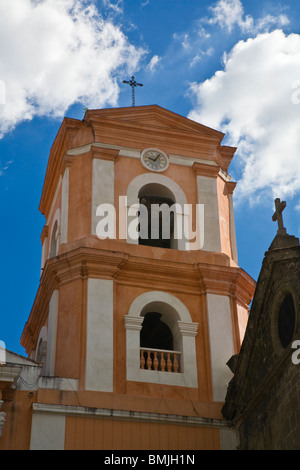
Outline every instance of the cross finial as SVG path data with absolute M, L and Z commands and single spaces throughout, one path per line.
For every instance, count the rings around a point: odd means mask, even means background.
M 275 200 L 275 207 L 276 209 L 272 217 L 272 220 L 278 222 L 278 227 L 277 234 L 281 235 L 285 235 L 286 233 L 286 229 L 284 228 L 283 221 L 282 213 L 286 206 L 286 202 L 284 201 L 280 201 L 279 197 L 278 199 L 277 197 Z
M 123 80 L 123 83 L 128 84 L 131 86 L 132 90 L 132 106 L 135 106 L 135 87 L 139 86 L 141 87 L 144 85 L 136 82 L 134 76 L 132 76 L 130 81 Z

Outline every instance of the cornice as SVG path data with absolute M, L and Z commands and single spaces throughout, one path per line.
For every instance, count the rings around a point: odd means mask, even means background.
M 224 133 L 203 125 L 186 117 L 173 112 L 157 105 L 147 105 L 145 106 L 140 106 L 123 108 L 110 108 L 94 110 L 86 110 L 85 119 L 88 122 L 102 119 L 116 121 L 131 124 L 136 127 L 138 125 L 143 124 L 148 126 L 168 129 L 181 130 L 214 137 L 220 142 L 224 139 Z
M 40 330 L 47 320 L 49 304 L 53 291 L 70 282 L 91 278 L 112 279 L 120 284 L 152 289 L 157 289 L 157 285 L 162 285 L 164 289 L 174 293 L 179 292 L 195 295 L 210 293 L 221 295 L 235 296 L 239 302 L 248 306 L 252 298 L 255 286 L 255 282 L 240 268 L 223 265 L 214 265 L 202 263 L 193 263 L 138 257 L 131 254 L 119 251 L 105 250 L 83 246 L 64 253 L 46 261 L 42 274 L 38 291 L 28 320 L 25 326 L 21 339 L 21 343 L 29 354 L 34 346 Z
M 94 132 L 96 141 L 100 141 L 107 144 L 111 144 L 128 147 L 134 147 L 142 150 L 148 147 L 154 147 L 163 148 L 168 153 L 182 153 L 192 157 L 201 158 L 214 161 L 215 150 L 219 144 L 219 140 L 216 136 L 183 129 L 170 128 L 157 125 L 156 127 L 142 122 L 137 122 L 119 121 L 115 119 L 106 119 L 92 116 L 90 122 Z
M 123 409 L 105 408 L 86 407 L 74 405 L 39 403 L 33 403 L 33 411 L 36 413 L 43 412 L 41 413 L 61 414 L 65 415 L 98 418 L 104 418 L 134 421 L 141 422 L 165 424 L 173 424 L 177 426 L 181 424 L 185 426 L 196 426 L 214 428 L 219 429 L 228 427 L 228 423 L 225 419 L 208 418 L 196 416 L 180 416 L 169 413 L 168 414 L 142 411 L 144 412 Z
M 229 166 L 232 160 L 237 149 L 236 147 L 222 146 L 220 146 L 220 149 L 219 149 L 222 161 L 222 168 L 226 171 L 228 171 Z
M 241 305 L 248 307 L 254 294 L 256 283 L 245 271 L 238 267 L 222 266 L 214 266 L 201 263 L 194 264 L 195 272 L 198 274 L 200 287 L 203 293 L 207 293 L 230 296 L 236 298 Z
M 82 125 L 82 122 L 74 119 L 66 118 L 63 121 L 51 148 L 46 173 L 39 208 L 40 212 L 44 215 L 48 214 L 61 172 L 62 158 L 69 149 L 72 148 L 75 141 L 76 134 Z

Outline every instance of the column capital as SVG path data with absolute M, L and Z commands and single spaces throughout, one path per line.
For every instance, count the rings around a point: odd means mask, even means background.
M 198 323 L 192 322 L 186 322 L 178 321 L 177 324 L 177 335 L 180 334 L 182 335 L 180 336 L 187 336 L 194 337 L 197 335 L 198 329 Z
M 93 160 L 94 158 L 116 162 L 119 156 L 119 151 L 118 149 L 104 148 L 93 145 L 92 145 L 90 150 Z
M 64 155 L 61 162 L 60 167 L 60 175 L 64 175 L 66 168 L 70 168 L 72 165 L 74 156 L 66 155 Z
M 142 327 L 142 322 L 143 324 L 144 317 L 138 317 L 127 315 L 124 317 L 125 329 L 136 330 L 140 331 Z
M 197 176 L 204 176 L 208 177 L 215 178 L 217 177 L 220 170 L 220 166 L 215 164 L 211 164 L 211 165 L 198 162 L 193 163 L 193 169 Z
M 236 182 L 228 181 L 225 184 L 225 189 L 226 187 L 227 194 L 233 194 L 234 191 L 237 183 Z

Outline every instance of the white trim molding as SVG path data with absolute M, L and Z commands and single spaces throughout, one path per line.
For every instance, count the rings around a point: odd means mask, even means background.
M 86 353 L 85 384 L 85 390 L 113 392 L 113 294 L 114 288 L 112 280 L 94 279 L 89 277 L 87 292 L 87 330 Z
M 58 416 L 60 415 L 69 416 L 99 418 L 109 418 L 113 419 L 143 422 L 148 422 L 164 424 L 176 424 L 181 425 L 228 429 L 228 422 L 225 420 L 195 416 L 188 416 L 168 414 L 145 412 L 141 412 L 129 410 L 95 408 L 79 406 L 37 403 L 33 403 L 33 411 L 37 413 L 52 413 Z
M 33 403 L 33 411 L 31 429 L 30 450 L 64 450 L 65 440 L 65 429 L 66 419 L 64 414 L 53 413 L 55 407 L 47 406 L 43 405 L 39 407 L 38 404 Z
M 103 160 L 99 158 L 93 158 L 92 177 L 92 199 L 91 212 L 92 210 L 91 219 L 91 234 L 95 236 L 97 232 L 96 229 L 98 220 L 97 213 L 97 209 L 99 205 L 104 204 L 109 204 L 114 206 L 114 161 L 107 160 Z
M 225 401 L 228 384 L 232 378 L 232 373 L 226 365 L 227 361 L 233 356 L 235 352 L 234 348 L 233 337 L 231 313 L 230 300 L 228 296 L 213 294 L 207 294 L 207 303 L 208 321 L 210 341 L 211 366 L 212 374 L 213 398 L 214 401 Z
M 202 248 L 204 251 L 221 252 L 221 241 L 220 230 L 219 209 L 218 204 L 217 183 L 216 178 L 197 175 L 197 193 L 198 203 L 204 206 L 204 244 Z
M 49 305 L 48 328 L 47 348 L 45 372 L 47 376 L 55 376 L 56 347 L 57 339 L 57 327 L 58 319 L 59 297 L 59 290 L 54 290 Z

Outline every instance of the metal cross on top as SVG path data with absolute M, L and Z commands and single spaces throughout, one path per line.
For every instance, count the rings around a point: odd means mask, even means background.
M 283 221 L 282 213 L 286 206 L 286 202 L 284 201 L 281 202 L 279 198 L 278 198 L 276 199 L 275 200 L 275 206 L 276 210 L 273 215 L 272 218 L 273 221 L 277 221 L 278 223 L 278 229 L 277 233 L 280 235 L 285 235 L 286 233 L 286 229 L 284 228 Z
M 128 84 L 131 86 L 132 90 L 132 106 L 135 106 L 135 88 L 138 86 L 142 87 L 144 85 L 136 82 L 134 76 L 132 76 L 130 81 L 128 81 L 124 80 L 123 83 Z

